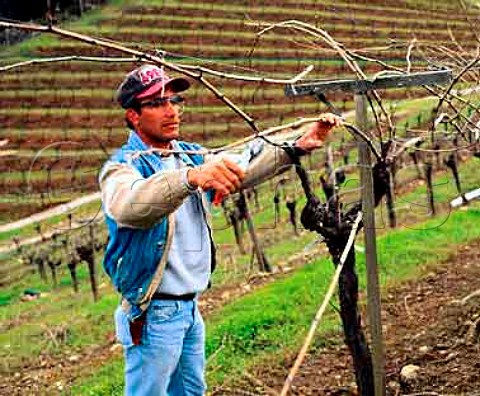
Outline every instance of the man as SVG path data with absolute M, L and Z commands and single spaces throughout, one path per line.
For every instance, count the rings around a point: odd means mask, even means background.
M 117 91 L 118 102 L 125 110 L 125 119 L 131 130 L 127 143 L 108 160 L 99 176 L 104 210 L 110 238 L 105 252 L 104 267 L 122 297 L 122 302 L 115 314 L 117 337 L 123 345 L 126 360 L 125 377 L 125 390 L 127 395 L 161 396 L 166 395 L 203 395 L 206 388 L 204 377 L 204 324 L 197 305 L 197 296 L 208 287 L 210 275 L 215 265 L 215 248 L 213 242 L 205 193 L 213 192 L 226 196 L 244 187 L 251 186 L 283 170 L 291 161 L 284 150 L 266 145 L 256 145 L 256 156 L 244 170 L 230 159 L 196 154 L 200 145 L 178 141 L 181 110 L 183 99 L 178 93 L 188 89 L 190 84 L 185 78 L 170 79 L 161 68 L 153 65 L 143 65 L 128 74 Z M 339 125 L 339 119 L 332 115 L 325 115 L 325 121 L 315 124 L 289 150 L 307 152 L 321 146 L 323 139 L 332 128 Z M 152 152 L 150 148 L 175 150 L 175 154 Z

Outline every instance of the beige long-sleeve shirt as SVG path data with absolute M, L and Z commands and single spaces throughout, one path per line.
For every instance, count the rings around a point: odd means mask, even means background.
M 163 217 L 175 211 L 192 192 L 186 180 L 187 167 L 175 170 L 167 170 L 158 172 L 147 178 L 143 177 L 138 170 L 127 164 L 112 163 L 105 164 L 99 178 L 105 212 L 114 219 L 120 227 L 148 228 L 160 221 Z M 248 165 L 243 183 L 244 188 L 252 187 L 286 170 L 290 165 L 290 160 L 287 154 L 280 148 L 264 145 L 262 151 Z M 216 155 L 210 155 L 205 158 L 206 162 L 215 160 Z

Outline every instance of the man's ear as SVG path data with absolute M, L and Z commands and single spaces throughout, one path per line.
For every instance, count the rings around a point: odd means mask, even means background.
M 126 110 L 126 113 L 125 118 L 136 128 L 138 124 L 139 115 L 134 109 L 130 108 Z

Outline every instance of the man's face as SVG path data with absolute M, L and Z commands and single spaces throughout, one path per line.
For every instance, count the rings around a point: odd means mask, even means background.
M 168 88 L 163 92 L 161 91 L 151 96 L 141 99 L 139 103 L 141 108 L 139 114 L 132 109 L 127 109 L 127 116 L 135 127 L 136 131 L 145 142 L 153 146 L 159 145 L 162 146 L 169 142 L 173 139 L 177 139 L 179 135 L 179 130 L 181 107 L 174 99 L 180 96 Z

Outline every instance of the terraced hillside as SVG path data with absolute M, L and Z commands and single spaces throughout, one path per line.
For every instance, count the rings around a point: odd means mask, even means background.
M 470 22 L 454 2 L 444 1 L 372 0 L 353 3 L 348 1 L 283 0 L 223 2 L 218 0 L 190 1 L 159 0 L 149 1 L 116 0 L 110 5 L 66 27 L 76 31 L 117 41 L 149 52 L 166 51 L 167 60 L 206 66 L 230 72 L 289 78 L 312 64 L 315 68 L 308 78 L 324 78 L 335 79 L 348 74 L 348 67 L 320 41 L 279 29 L 266 35 L 254 45 L 258 28 L 245 22 L 277 22 L 294 18 L 314 24 L 326 30 L 348 48 L 360 50 L 362 55 L 372 55 L 390 64 L 404 66 L 408 43 L 415 37 L 418 41 L 455 47 L 451 41 L 452 33 L 466 51 L 477 46 Z M 136 65 L 132 63 L 57 62 L 26 66 L 0 72 L 0 117 L 2 149 L 10 153 L 1 157 L 0 165 L 2 194 L 0 200 L 0 221 L 7 222 L 96 189 L 96 173 L 111 150 L 121 144 L 127 135 L 121 110 L 114 102 L 113 93 L 124 74 Z M 313 99 L 292 100 L 284 97 L 282 85 L 219 80 L 216 84 L 234 101 L 254 117 L 262 128 L 288 121 L 320 111 L 324 107 Z M 208 146 L 218 145 L 250 133 L 248 126 L 201 86 L 196 85 L 189 92 L 183 130 L 184 138 L 199 141 Z M 1 66 L 38 57 L 75 55 L 118 56 L 122 54 L 56 37 L 41 35 L 29 41 L 2 51 Z M 387 97 L 392 100 L 426 94 L 420 89 L 407 91 L 390 91 Z M 352 108 L 352 97 L 335 94 L 330 99 L 342 110 Z M 383 69 L 379 64 L 364 64 L 366 73 L 373 74 Z M 412 59 L 418 65 L 426 66 L 415 53 Z

